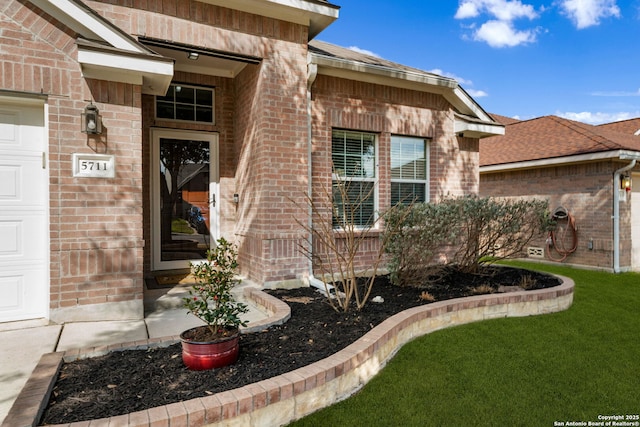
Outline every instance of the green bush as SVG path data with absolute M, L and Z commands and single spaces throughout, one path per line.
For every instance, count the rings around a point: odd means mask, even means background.
M 453 225 L 456 219 L 454 210 L 446 204 L 419 203 L 408 206 L 399 205 L 387 212 L 385 233 L 389 239 L 385 251 L 391 255 L 388 264 L 392 282 L 398 285 L 403 285 L 417 284 L 424 281 L 424 276 L 427 272 L 427 266 L 432 266 L 437 264 L 435 257 L 443 248 L 446 242 L 455 241 L 457 231 Z
M 504 259 L 519 257 L 531 240 L 547 231 L 552 223 L 548 210 L 548 202 L 539 200 L 505 200 L 493 198 L 482 198 L 474 196 L 447 197 L 438 203 L 415 204 L 405 208 L 400 208 L 386 218 L 387 224 L 394 232 L 389 237 L 389 242 L 386 249 L 390 256 L 388 267 L 390 271 L 392 281 L 397 285 L 419 284 L 424 283 L 434 268 L 450 265 L 454 265 L 463 272 L 473 273 L 478 272 L 481 264 Z M 406 208 L 411 210 L 407 215 Z

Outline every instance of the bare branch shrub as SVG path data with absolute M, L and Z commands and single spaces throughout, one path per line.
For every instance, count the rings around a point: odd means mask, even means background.
M 376 228 L 394 208 L 378 215 L 373 211 L 365 218 L 364 225 L 357 225 L 356 219 L 364 214 L 363 203 L 373 194 L 374 185 L 367 189 L 360 186 L 351 187 L 351 181 L 334 177 L 331 192 L 326 188 L 321 188 L 321 197 L 314 200 L 309 194 L 305 195 L 306 208 L 310 208 L 314 219 L 313 226 L 298 221 L 299 225 L 306 231 L 312 240 L 307 246 L 300 245 L 300 249 L 314 264 L 324 279 L 325 291 L 329 297 L 330 305 L 337 311 L 348 311 L 353 301 L 357 310 L 361 310 L 365 305 L 369 297 L 381 263 L 385 254 L 385 249 L 391 232 L 380 235 L 378 248 L 366 272 L 366 277 L 358 277 L 360 273 L 357 262 L 365 241 L 372 239 L 371 230 Z

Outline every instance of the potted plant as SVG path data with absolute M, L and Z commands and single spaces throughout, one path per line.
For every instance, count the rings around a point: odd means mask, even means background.
M 207 257 L 205 261 L 191 263 L 191 270 L 197 282 L 189 291 L 189 296 L 183 298 L 184 305 L 188 311 L 205 322 L 206 326 L 200 326 L 184 331 L 180 336 L 182 343 L 182 357 L 185 364 L 189 369 L 198 370 L 217 368 L 234 363 L 237 359 L 239 352 L 239 326 L 246 326 L 247 321 L 242 321 L 239 316 L 249 310 L 245 304 L 235 301 L 230 290 L 241 281 L 235 277 L 237 266 L 237 251 L 234 245 L 221 237 L 214 248 L 207 251 Z

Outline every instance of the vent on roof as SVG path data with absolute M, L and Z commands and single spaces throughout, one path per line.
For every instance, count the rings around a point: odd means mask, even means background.
M 544 258 L 544 248 L 540 247 L 528 247 L 527 249 L 527 253 L 528 257 L 535 258 Z

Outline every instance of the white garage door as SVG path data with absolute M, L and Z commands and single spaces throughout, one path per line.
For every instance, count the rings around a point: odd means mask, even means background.
M 5 98 L 0 98 L 0 322 L 22 320 L 47 317 L 48 311 L 49 268 L 48 263 L 49 256 L 48 197 L 48 174 L 44 157 L 45 143 L 44 102 L 11 101 Z
M 631 227 L 632 249 L 632 269 L 636 271 L 640 271 L 640 174 L 632 174 L 631 215 Z

